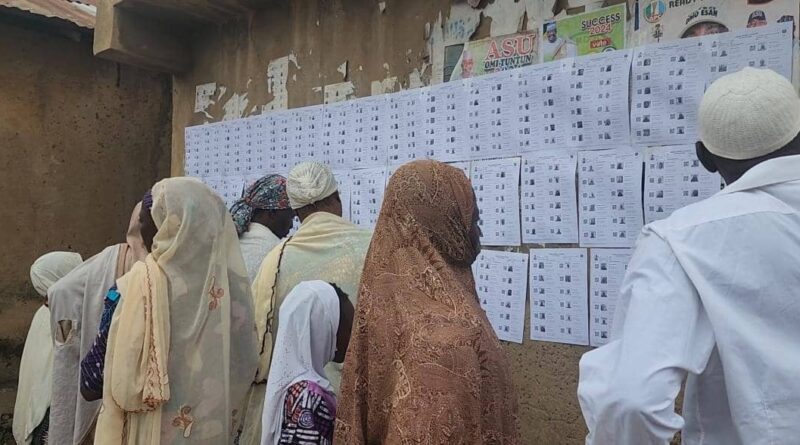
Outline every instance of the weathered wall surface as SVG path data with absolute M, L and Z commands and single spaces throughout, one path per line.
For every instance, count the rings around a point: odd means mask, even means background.
M 202 30 L 194 38 L 194 67 L 189 73 L 174 78 L 173 115 L 173 173 L 182 173 L 184 127 L 267 112 L 271 109 L 292 108 L 323 103 L 325 93 L 356 97 L 428 84 L 441 63 L 443 45 L 495 35 L 512 33 L 538 25 L 543 17 L 552 15 L 553 1 L 497 0 L 483 4 L 483 9 L 473 9 L 466 1 L 434 0 L 320 0 L 300 2 L 277 2 L 284 6 L 268 8 L 240 21 Z M 586 432 L 576 395 L 579 358 L 588 348 L 527 341 L 522 345 L 509 344 L 506 349 L 511 359 L 521 407 L 523 443 L 549 445 L 583 444 Z
M 88 257 L 110 244 L 123 241 L 132 208 L 147 188 L 158 178 L 169 175 L 171 96 L 169 77 L 120 66 L 93 57 L 91 35 L 77 41 L 20 19 L 0 16 L 0 191 L 0 214 L 2 218 L 0 241 L 5 253 L 0 259 L 0 395 L 0 413 L 10 412 L 13 406 L 19 358 L 31 318 L 40 303 L 29 284 L 29 267 L 36 257 L 51 250 L 74 250 Z

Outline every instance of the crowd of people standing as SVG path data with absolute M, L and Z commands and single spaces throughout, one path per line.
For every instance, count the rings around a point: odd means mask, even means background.
M 24 444 L 239 444 L 243 445 L 308 444 L 520 444 L 518 407 L 509 362 L 477 298 L 471 267 L 480 252 L 479 212 L 470 181 L 460 169 L 437 161 L 416 161 L 400 167 L 390 178 L 375 231 L 362 230 L 343 218 L 337 180 L 329 168 L 313 161 L 296 165 L 286 177 L 271 174 L 253 183 L 231 209 L 201 180 L 182 177 L 157 182 L 134 208 L 125 241 L 111 246 L 85 261 L 76 253 L 53 252 L 40 257 L 31 268 L 31 282 L 45 303 L 34 317 L 24 351 L 14 421 L 15 439 Z M 660 444 L 685 425 L 672 408 L 682 379 L 689 373 L 685 441 L 712 436 L 713 443 L 790 444 L 800 431 L 790 415 L 800 404 L 800 387 L 789 377 L 799 369 L 797 343 L 785 340 L 799 333 L 800 302 L 791 293 L 800 236 L 800 207 L 796 193 L 800 183 L 800 100 L 789 82 L 766 70 L 747 70 L 722 78 L 709 89 L 700 110 L 701 139 L 697 154 L 708 170 L 719 171 L 730 185 L 723 193 L 645 228 L 624 283 L 613 341 L 582 359 L 579 395 L 592 444 Z M 758 386 L 757 377 L 766 373 L 776 384 Z M 290 235 L 295 215 L 301 226 Z

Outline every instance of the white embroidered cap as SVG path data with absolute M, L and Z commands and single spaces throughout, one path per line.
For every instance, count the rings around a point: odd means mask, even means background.
M 332 172 L 326 165 L 316 162 L 304 162 L 295 166 L 290 172 L 287 178 L 287 192 L 292 209 L 298 209 L 322 200 L 332 195 L 338 189 L 338 185 Z
M 728 159 L 741 160 L 757 158 L 781 149 L 794 139 L 800 132 L 800 99 L 790 81 L 772 70 L 764 69 L 745 68 L 738 72 L 719 78 L 706 91 L 699 108 L 699 137 L 708 150 L 715 155 Z

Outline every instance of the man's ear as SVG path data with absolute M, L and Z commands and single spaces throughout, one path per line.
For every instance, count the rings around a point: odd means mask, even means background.
M 705 146 L 701 141 L 697 141 L 695 145 L 696 147 L 696 155 L 699 160 L 706 170 L 712 173 L 716 173 L 718 170 L 714 157 L 708 150 Z

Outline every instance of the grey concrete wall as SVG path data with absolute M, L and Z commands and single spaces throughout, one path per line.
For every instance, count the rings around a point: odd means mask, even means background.
M 0 221 L 0 241 L 5 251 L 0 260 L 0 414 L 12 411 L 19 358 L 31 318 L 40 303 L 29 283 L 29 267 L 38 256 L 52 250 L 74 250 L 88 257 L 110 244 L 123 241 L 132 208 L 146 189 L 158 178 L 169 175 L 170 158 L 171 81 L 169 77 L 113 64 L 93 57 L 91 35 L 72 38 L 17 16 L 9 17 L 0 9 Z

